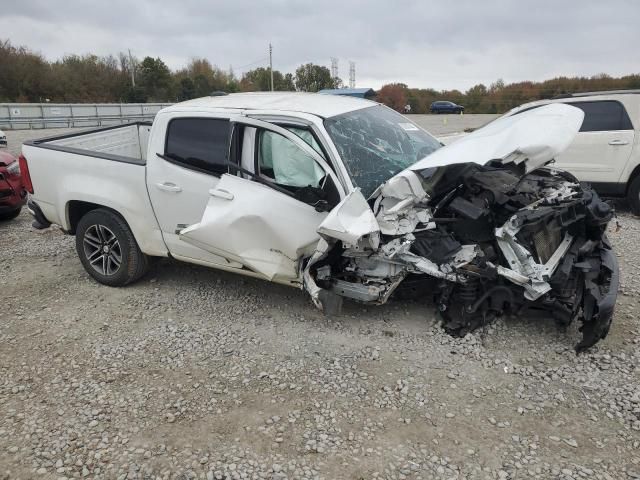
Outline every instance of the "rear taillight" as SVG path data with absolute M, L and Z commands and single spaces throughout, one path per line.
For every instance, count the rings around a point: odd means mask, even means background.
M 30 175 L 26 158 L 21 154 L 18 159 L 19 164 L 22 178 L 24 186 L 29 193 L 33 194 L 34 192 L 32 181 Z

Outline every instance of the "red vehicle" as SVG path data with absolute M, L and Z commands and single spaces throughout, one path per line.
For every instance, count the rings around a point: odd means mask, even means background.
M 18 216 L 27 199 L 27 191 L 24 185 L 20 170 L 19 162 L 11 154 L 4 152 L 0 152 L 0 221 L 12 219 Z

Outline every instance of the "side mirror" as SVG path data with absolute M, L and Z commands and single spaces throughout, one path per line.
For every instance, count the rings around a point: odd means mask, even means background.
M 329 206 L 329 203 L 325 200 L 319 200 L 313 205 L 316 211 L 319 212 L 328 212 L 331 210 Z

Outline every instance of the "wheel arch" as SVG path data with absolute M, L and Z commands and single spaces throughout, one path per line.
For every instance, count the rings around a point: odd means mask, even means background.
M 640 165 L 639 163 L 632 171 L 625 185 L 625 189 L 624 193 L 625 197 L 629 194 L 629 189 L 632 182 L 639 176 L 640 176 Z
M 107 210 L 119 216 L 125 223 L 132 232 L 138 244 L 143 252 L 148 255 L 162 257 L 168 256 L 169 252 L 164 242 L 159 228 L 150 228 L 147 222 L 136 222 L 136 217 L 128 218 L 128 215 L 110 206 L 86 200 L 80 200 L 74 199 L 66 202 L 65 207 L 65 218 L 66 226 L 62 228 L 68 233 L 72 235 L 76 234 L 77 226 L 81 218 L 89 212 L 98 209 L 102 209 Z
M 93 210 L 102 209 L 107 210 L 117 215 L 131 228 L 129 224 L 122 214 L 116 210 L 107 206 L 86 201 L 78 200 L 72 200 L 67 203 L 66 212 L 67 220 L 69 228 L 68 231 L 69 234 L 75 235 L 77 226 L 81 219 L 83 217 L 89 212 Z

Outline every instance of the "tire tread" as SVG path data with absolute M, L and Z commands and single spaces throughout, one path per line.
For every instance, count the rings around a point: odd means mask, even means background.
M 628 202 L 631 209 L 635 215 L 640 215 L 640 174 L 633 179 L 629 185 L 627 197 Z

